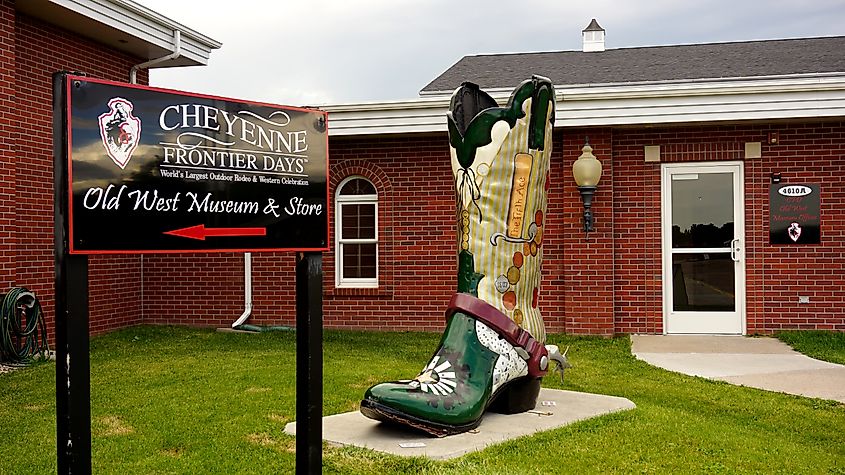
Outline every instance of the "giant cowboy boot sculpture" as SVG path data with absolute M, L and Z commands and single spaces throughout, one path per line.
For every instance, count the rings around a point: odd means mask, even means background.
M 447 326 L 438 349 L 430 361 L 414 379 L 379 384 L 368 389 L 361 403 L 361 413 L 370 418 L 409 425 L 438 436 L 460 433 L 478 427 L 486 409 L 507 413 L 516 413 L 534 409 L 541 382 L 552 359 L 562 369 L 569 366 L 555 345 L 544 346 L 545 330 L 538 306 L 543 229 L 547 199 L 554 113 L 554 91 L 549 79 L 535 77 L 521 84 L 513 93 L 506 107 L 499 107 L 491 97 L 473 84 L 465 83 L 452 95 L 448 126 L 457 203 L 458 291 L 446 310 Z

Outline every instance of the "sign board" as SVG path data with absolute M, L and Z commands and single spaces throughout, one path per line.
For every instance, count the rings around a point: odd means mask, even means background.
M 235 100 L 73 76 L 66 77 L 68 103 L 69 247 L 70 254 L 100 254 L 232 251 L 328 251 L 328 201 L 327 114 L 322 111 Z
M 88 254 L 297 250 L 296 265 L 297 380 L 297 473 L 315 473 L 322 465 L 322 251 L 328 248 L 328 207 L 327 114 L 321 111 L 241 101 L 103 81 L 58 72 L 53 75 L 53 159 L 55 235 L 56 448 L 58 473 L 92 473 L 90 400 Z
M 820 188 L 818 184 L 771 184 L 770 189 L 770 243 L 794 245 L 801 244 L 820 244 Z

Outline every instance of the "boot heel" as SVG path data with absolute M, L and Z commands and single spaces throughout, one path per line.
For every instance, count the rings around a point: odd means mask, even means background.
M 503 414 L 514 414 L 524 412 L 535 408 L 541 385 L 541 378 L 526 378 L 512 382 L 505 386 L 496 397 L 495 401 L 488 407 L 490 411 Z

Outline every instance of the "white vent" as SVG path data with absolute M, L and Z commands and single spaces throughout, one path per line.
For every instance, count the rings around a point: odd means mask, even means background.
M 599 25 L 595 19 L 592 19 L 589 25 L 582 32 L 582 48 L 583 52 L 601 52 L 605 51 L 605 30 Z

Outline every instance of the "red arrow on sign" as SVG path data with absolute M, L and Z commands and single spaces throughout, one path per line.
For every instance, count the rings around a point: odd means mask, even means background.
M 206 237 L 231 236 L 266 236 L 266 228 L 261 227 L 251 228 L 206 228 L 203 224 L 188 227 L 166 232 L 164 234 L 205 241 Z

